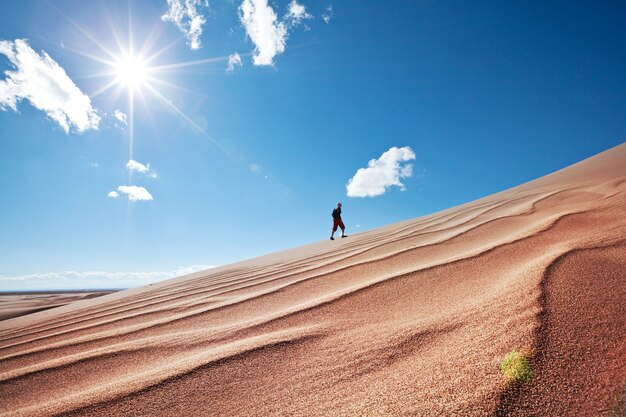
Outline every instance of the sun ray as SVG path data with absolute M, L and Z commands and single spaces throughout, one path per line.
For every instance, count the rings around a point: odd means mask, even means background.
M 107 91 L 118 84 L 118 81 L 114 79 L 97 90 L 91 94 L 90 93 L 90 98 L 92 99 Z
M 95 73 L 84 75 L 79 75 L 73 76 L 73 79 L 78 80 L 85 80 L 94 79 L 107 78 L 114 77 L 115 75 L 114 71 L 110 71 L 108 72 Z
M 155 45 L 157 39 L 158 39 L 156 35 L 158 27 L 155 24 L 151 29 L 148 35 L 142 43 L 142 45 L 138 54 L 144 57 L 148 55 Z M 170 48 L 175 44 L 179 43 L 179 37 L 176 40 L 170 43 L 158 51 L 154 54 L 145 59 L 147 63 L 151 61 L 159 55 L 164 51 Z
M 149 56 L 144 61 L 148 64 L 170 49 L 174 46 L 180 43 L 180 39 L 176 39 L 157 51 L 153 54 Z
M 199 65 L 218 62 L 225 61 L 229 60 L 229 56 L 224 56 L 220 57 L 216 57 L 203 59 L 199 60 L 189 61 L 171 64 L 157 66 L 151 67 L 156 71 L 164 71 L 172 69 L 177 69 L 186 67 Z
M 114 65 L 113 61 L 110 61 L 91 54 L 86 53 L 66 45 L 65 48 L 66 49 L 81 56 L 88 58 L 94 61 L 102 63 L 107 65 L 110 66 Z
M 133 88 L 128 90 L 129 98 L 129 155 L 129 159 L 133 159 L 134 135 L 134 92 Z M 129 176 L 131 171 L 133 170 L 129 170 Z M 131 182 L 129 177 L 129 182 Z
M 134 43 L 132 25 L 132 10 L 131 3 L 129 0 L 128 5 L 128 28 L 129 50 L 129 54 L 134 57 Z
M 149 110 L 148 102 L 147 102 L 142 89 L 137 89 L 136 93 L 140 100 L 142 104 L 144 109 L 146 109 L 145 115 L 146 113 L 148 117 L 149 117 L 151 124 L 154 120 Z
M 106 19 L 109 28 L 117 45 L 119 51 L 123 51 L 124 48 L 119 36 L 112 22 L 110 14 L 107 13 Z
M 124 90 L 124 87 L 119 84 L 116 84 L 115 88 L 109 98 L 109 102 L 112 105 L 116 103 L 122 94 Z
M 115 59 L 115 55 L 110 51 L 101 43 L 93 36 L 85 30 L 68 16 L 62 12 L 62 11 L 52 4 L 48 3 L 52 8 L 78 30 L 86 37 L 90 40 L 104 52 L 108 55 L 113 59 Z
M 151 85 L 147 84 L 147 88 L 169 107 L 173 110 L 193 127 L 200 133 L 205 137 L 211 141 L 218 149 L 228 156 L 232 158 L 230 154 L 213 136 L 208 133 L 195 122 L 181 110 L 169 100 L 165 98 L 162 94 L 152 87 Z
M 185 88 L 179 85 L 172 83 L 166 81 L 155 77 L 150 76 L 146 76 L 147 80 L 151 82 L 175 89 L 181 91 L 197 96 L 202 97 L 207 97 L 206 95 L 190 89 Z

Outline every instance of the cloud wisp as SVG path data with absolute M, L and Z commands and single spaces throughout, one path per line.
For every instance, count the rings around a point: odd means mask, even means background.
M 404 178 L 409 178 L 412 174 L 412 164 L 405 163 L 415 159 L 415 154 L 411 148 L 407 146 L 402 148 L 394 147 L 383 153 L 380 158 L 369 160 L 367 168 L 359 168 L 356 173 L 348 182 L 346 186 L 348 197 L 373 197 L 381 195 L 385 193 L 390 186 L 398 186 L 404 192 L 405 186 L 400 180 Z
M 70 78 L 62 67 L 45 52 L 38 53 L 30 47 L 27 41 L 20 39 L 13 41 L 0 41 L 0 53 L 8 58 L 10 66 L 14 69 L 5 71 L 5 79 L 0 81 L 0 109 L 5 110 L 9 108 L 17 112 L 17 104 L 22 100 L 28 100 L 32 106 L 46 113 L 48 117 L 57 123 L 67 133 L 71 130 L 78 133 L 91 129 L 98 129 L 100 118 L 91 104 L 90 98 L 79 89 Z
M 128 120 L 127 115 L 118 109 L 114 111 L 114 117 L 121 123 L 125 125 L 128 125 Z
M 210 265 L 193 265 L 185 267 L 180 267 L 172 271 L 156 272 L 121 272 L 89 271 L 81 272 L 73 271 L 53 272 L 13 276 L 0 276 L 0 287 L 6 290 L 56 290 L 63 289 L 67 290 L 90 289 L 119 289 L 136 287 L 209 269 L 215 267 Z
M 123 195 L 127 197 L 129 201 L 149 201 L 153 200 L 153 196 L 150 194 L 146 188 L 139 186 L 132 185 L 130 186 L 121 186 L 117 187 L 117 191 L 112 191 L 107 194 L 108 197 L 113 198 L 117 198 Z
M 200 36 L 202 36 L 203 26 L 206 22 L 206 18 L 197 10 L 208 5 L 208 0 L 167 0 L 168 6 L 168 12 L 161 17 L 163 21 L 168 21 L 174 23 L 185 36 L 188 41 L 187 43 L 192 50 L 198 50 L 201 46 Z
M 132 171 L 136 171 L 142 173 L 146 173 L 150 171 L 150 164 L 145 165 L 137 161 L 131 159 L 127 162 L 126 167 L 128 170 Z
M 126 167 L 129 171 L 135 171 L 140 173 L 145 174 L 152 178 L 156 178 L 157 176 L 156 172 L 155 172 L 150 168 L 150 164 L 149 163 L 145 164 L 145 165 L 135 160 L 132 160 L 132 159 L 127 162 Z
M 294 27 L 298 25 L 304 21 L 304 20 L 313 19 L 313 16 L 306 11 L 306 7 L 295 0 L 292 0 L 289 4 L 287 13 L 285 17 L 285 21 L 287 22 L 290 27 Z
M 236 65 L 237 66 L 242 67 L 242 61 L 240 56 L 238 52 L 233 54 L 229 55 L 228 59 L 227 72 L 233 72 Z
M 322 14 L 322 18 L 327 25 L 330 21 L 333 15 L 333 7 L 331 3 L 330 5 L 328 5 L 324 14 Z

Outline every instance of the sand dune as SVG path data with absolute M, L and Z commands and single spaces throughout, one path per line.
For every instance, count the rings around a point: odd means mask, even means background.
M 25 416 L 58 415 L 383 415 L 624 415 L 626 404 L 626 144 L 622 145 L 558 172 L 504 192 L 425 217 L 394 224 L 332 242 L 321 242 L 155 284 L 0 322 L 0 414 Z M 530 355 L 535 378 L 525 383 L 507 381 L 497 367 L 504 356 L 514 348 Z
M 116 291 L 51 291 L 47 292 L 0 293 L 0 321 L 49 309 L 58 307 L 80 300 L 93 298 L 111 293 Z

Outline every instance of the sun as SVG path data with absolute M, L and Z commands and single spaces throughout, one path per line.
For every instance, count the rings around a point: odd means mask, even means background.
M 190 91 L 166 80 L 168 75 L 183 68 L 227 61 L 230 55 L 163 64 L 158 64 L 158 58 L 178 43 L 171 42 L 156 50 L 151 49 L 158 44 L 158 39 L 152 37 L 158 32 L 153 29 L 140 45 L 135 45 L 133 41 L 132 24 L 129 22 L 129 31 L 126 40 L 121 36 L 110 21 L 111 37 L 117 44 L 117 49 L 105 45 L 76 23 L 66 17 L 66 19 L 99 49 L 99 53 L 87 52 L 72 48 L 72 51 L 101 64 L 105 66 L 104 71 L 95 73 L 88 77 L 101 78 L 107 78 L 106 82 L 90 94 L 90 100 L 110 91 L 113 102 L 117 101 L 120 96 L 124 94 L 129 102 L 122 115 L 126 116 L 123 123 L 128 126 L 129 148 L 129 160 L 133 158 L 135 103 L 138 98 L 147 110 L 152 101 L 147 101 L 144 92 L 154 97 L 163 104 L 175 112 L 224 153 L 229 154 L 215 138 L 195 122 L 160 91 L 160 87 L 172 88 L 183 91 Z
M 130 55 L 125 55 L 117 60 L 115 63 L 114 70 L 117 81 L 122 84 L 130 88 L 137 88 L 146 82 L 148 73 L 147 63 L 139 57 Z

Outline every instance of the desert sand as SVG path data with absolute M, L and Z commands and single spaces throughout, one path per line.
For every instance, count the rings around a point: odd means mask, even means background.
M 325 241 L 154 284 L 0 322 L 0 414 L 17 416 L 70 415 L 138 415 L 239 416 L 465 415 L 566 416 L 625 415 L 626 399 L 626 143 L 553 174 L 497 194 L 441 212 L 332 241 Z M 514 348 L 528 355 L 535 375 L 529 382 L 509 381 L 498 369 L 503 357 Z
M 88 299 L 112 293 L 113 291 L 51 291 L 47 292 L 30 292 L 0 293 L 0 321 L 45 310 L 62 306 L 78 300 Z

